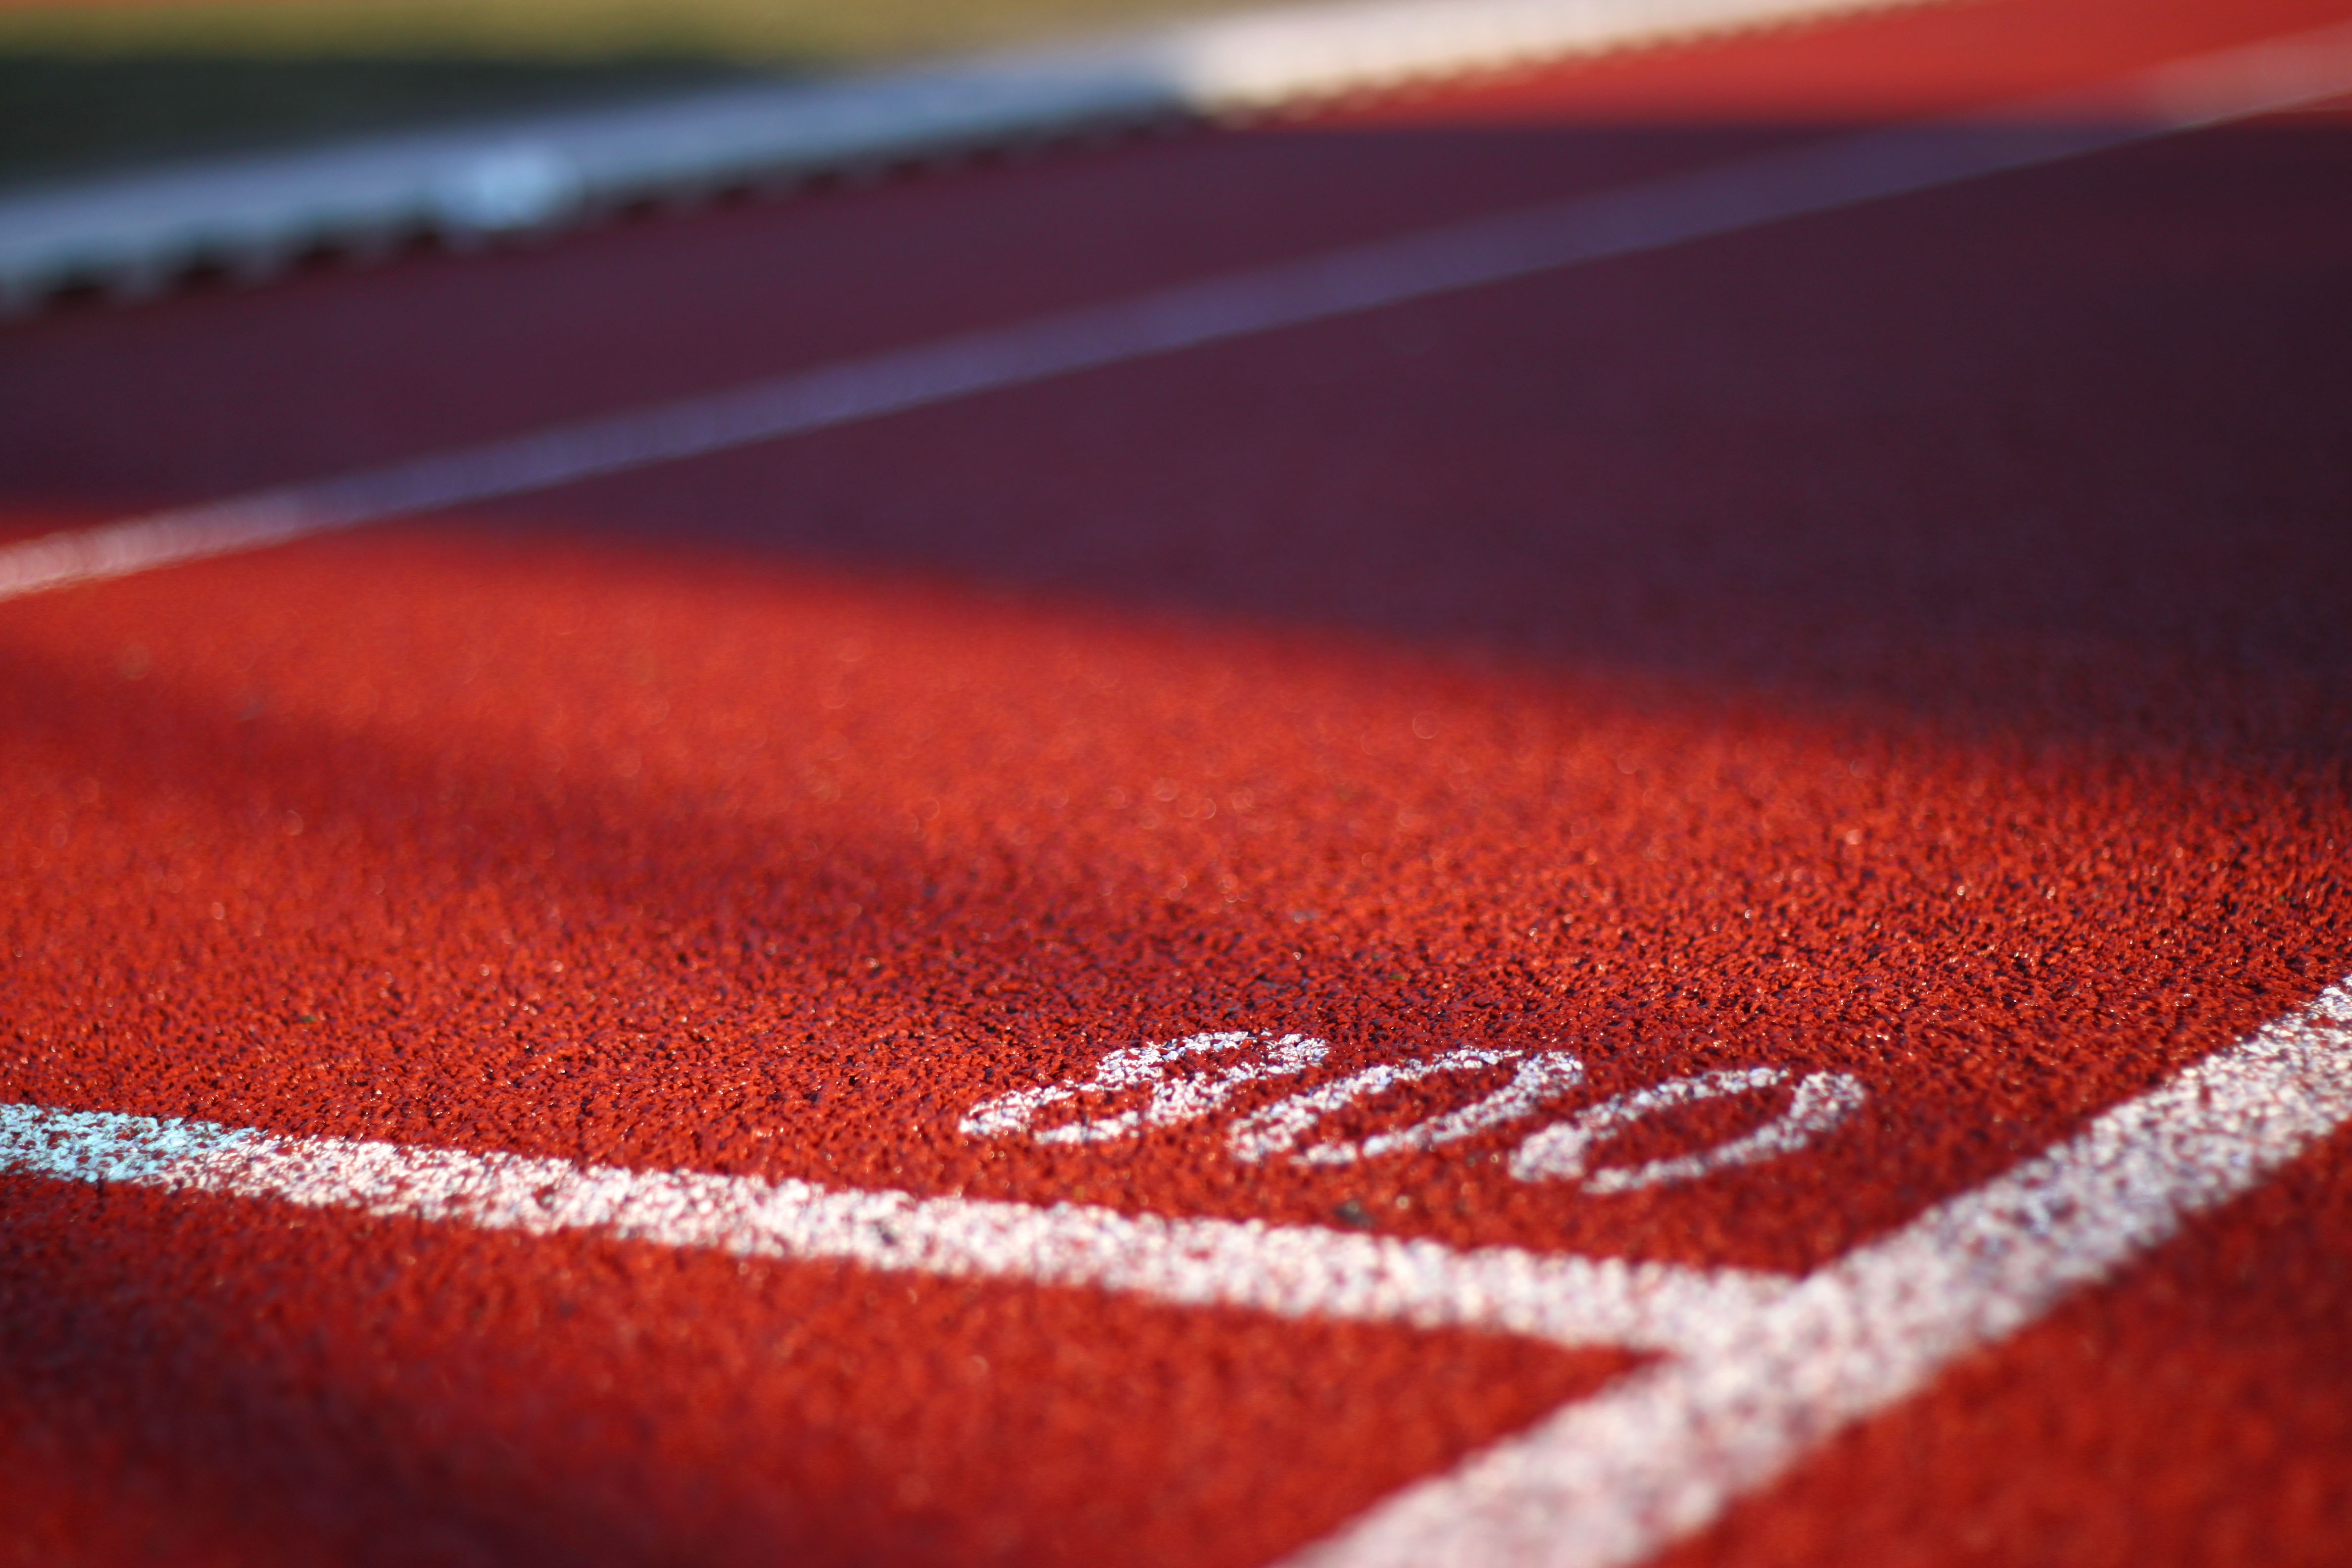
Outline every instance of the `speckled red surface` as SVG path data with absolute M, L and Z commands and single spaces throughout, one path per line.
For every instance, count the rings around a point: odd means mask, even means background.
M 0 926 L 8 955 L 0 1099 L 671 1168 L 1380 1228 L 1452 1240 L 1801 1270 L 1967 1187 L 2352 970 L 2345 742 L 2352 717 L 2351 134 L 2315 114 L 2115 154 L 443 517 L 0 605 Z M 569 1239 L 517 1238 L 0 1177 L 0 1489 L 25 1562 L 1261 1562 L 1611 1375 L 1622 1363 L 1475 1335 L 1329 1327 Z M 1722 156 L 1871 115 L 2030 91 L 2342 16 L 2342 5 L 2014 0 L 1817 26 L 1382 104 L 1326 121 L 1139 145 L 608 230 L 488 259 L 432 260 L 11 326 L 0 349 L 0 503 L 13 534 L 433 447 Z M 2335 1562 L 2352 1554 L 2341 1145 L 1830 1448 L 1675 1562 Z M 1087 1069 L 1104 1049 L 1208 1028 L 1302 1030 L 1332 1042 L 1331 1071 L 1455 1044 L 1572 1048 L 1601 1094 L 1716 1066 L 1833 1068 L 1869 1085 L 1865 1112 L 1804 1157 L 1614 1198 L 1514 1182 L 1485 1144 L 1345 1172 L 1234 1163 L 1211 1124 L 1109 1149 L 975 1144 L 954 1127 L 975 1099 Z M 1748 1103 L 1644 1130 L 1612 1157 L 1671 1152 L 1766 1113 Z M 1384 1116 L 1475 1091 L 1468 1078 L 1399 1090 Z

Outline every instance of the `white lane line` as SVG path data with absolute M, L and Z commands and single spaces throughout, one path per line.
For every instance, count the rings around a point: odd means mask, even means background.
M 125 1183 L 533 1233 L 583 1229 L 621 1239 L 780 1259 L 833 1259 L 880 1269 L 1108 1289 L 1176 1305 L 1243 1307 L 1290 1318 L 1330 1318 L 1517 1333 L 1569 1345 L 1611 1345 L 1673 1352 L 1711 1343 L 1791 1286 L 1786 1277 L 1488 1248 L 1463 1251 L 1432 1242 L 1261 1223 L 1126 1215 L 1110 1210 L 827 1188 L 797 1182 L 573 1165 L 563 1161 L 331 1139 L 294 1139 L 205 1122 L 0 1104 L 0 1171 L 87 1182 Z
M 2177 1232 L 2186 1220 L 2247 1193 L 2352 1119 L 2352 986 L 2347 980 L 2306 1008 L 2183 1070 L 2155 1090 L 2098 1116 L 2081 1133 L 1979 1189 L 1934 1207 L 1895 1234 L 1848 1255 L 1751 1316 L 1721 1320 L 1725 1337 L 1654 1365 L 1377 1506 L 1329 1541 L 1295 1555 L 1288 1568 L 1600 1568 L 1633 1563 L 1716 1519 L 1735 1498 L 1771 1481 L 1838 1429 L 1921 1390 L 1955 1358 L 1998 1342 Z
M 2187 1220 L 2243 1195 L 2352 1120 L 2352 981 L 2095 1119 L 2076 1136 L 1803 1279 L 1435 1244 L 1318 1229 L 818 1187 L 795 1182 L 580 1166 L 560 1161 L 329 1139 L 295 1139 L 199 1121 L 0 1105 L 0 1173 L 163 1187 L 541 1234 L 568 1230 L 733 1254 L 1136 1293 L 1166 1303 L 1526 1334 L 1569 1345 L 1617 1345 L 1664 1352 L 1661 1361 L 1386 1501 L 1287 1561 L 1286 1568 L 1623 1568 L 1708 1523 L 1740 1495 L 1769 1483 L 1842 1427 L 1922 1390 L 1953 1359 L 1996 1343 L 2175 1234 Z
M 407 515 L 492 500 L 919 408 L 1066 375 L 1830 211 L 2322 100 L 2352 91 L 2352 26 L 2342 26 L 2171 65 L 2104 88 L 1947 121 L 1861 134 L 1465 224 L 1439 228 L 797 374 L 727 391 L 582 421 L 334 478 L 0 547 L 0 600 Z

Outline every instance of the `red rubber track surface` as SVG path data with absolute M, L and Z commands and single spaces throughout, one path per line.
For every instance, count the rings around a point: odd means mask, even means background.
M 1308 1224 L 1716 1266 L 1805 1270 L 1993 1175 L 2352 970 L 2346 742 L 2352 731 L 2352 130 L 2317 112 L 2180 138 L 445 515 L 0 605 L 1 1100 L 614 1163 Z M 55 1563 L 1237 1563 L 1271 1559 L 1621 1371 L 1629 1358 L 1468 1333 L 1292 1322 L 1066 1290 L 938 1281 L 0 1176 L 0 1561 Z M 2033 94 L 2344 17 L 2342 4 L 1982 0 L 1647 53 L 1290 121 L 622 226 L 507 254 L 396 264 L 13 325 L 0 340 L 0 524 L 18 537 L 499 436 L 1916 114 Z M 2352 1556 L 2352 1147 L 2340 1136 L 2277 1183 L 1830 1446 L 1667 1560 L 1678 1563 L 2333 1563 Z M 1105 1049 L 1222 1027 L 1317 1035 L 1338 1071 L 1460 1045 L 1574 1049 L 1598 1098 L 1674 1076 L 1761 1063 L 1859 1077 L 1867 1109 L 1801 1157 L 1615 1197 L 1514 1182 L 1486 1143 L 1343 1170 L 1234 1163 L 1207 1126 L 1109 1147 L 980 1143 L 955 1130 L 975 1100 L 1087 1072 Z M 1736 1133 L 1761 1112 L 1735 1101 L 1640 1128 L 1611 1157 L 1633 1162 Z M 1484 1079 L 1399 1089 L 1384 1115 L 1451 1104 Z

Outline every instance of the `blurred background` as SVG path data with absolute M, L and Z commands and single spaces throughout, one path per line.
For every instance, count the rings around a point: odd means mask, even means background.
M 205 153 L 297 144 L 318 137 L 646 97 L 750 78 L 807 78 L 880 67 L 945 53 L 1034 42 L 1181 16 L 1241 8 L 1242 0 L 0 0 L 0 187 Z

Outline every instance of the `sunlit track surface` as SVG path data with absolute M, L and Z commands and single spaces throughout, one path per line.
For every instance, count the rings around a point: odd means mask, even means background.
M 335 1140 L 291 1140 L 184 1121 L 0 1106 L 0 1167 L 81 1182 L 124 1183 L 532 1233 L 574 1230 L 757 1258 L 844 1259 L 871 1269 L 1098 1288 L 1183 1306 L 1236 1306 L 1281 1315 L 1463 1328 L 1665 1352 L 1664 1363 L 1384 1506 L 1304 1560 L 1318 1563 L 1637 1561 L 1709 1518 L 1727 1497 L 1767 1480 L 1840 1426 L 1916 1390 L 1950 1358 L 2017 1331 L 2063 1297 L 2172 1236 L 2185 1217 L 2233 1200 L 2352 1120 L 2352 994 L 2333 986 L 2311 1007 L 2186 1070 L 2155 1092 L 2105 1113 L 2078 1137 L 1802 1280 L 1486 1249 L 1474 1252 L 1299 1227 L 1129 1218 L 1108 1211 L 928 1199 L 683 1173 L 648 1173 Z
M 2021 0 L 1929 8 L 1358 107 L 1320 120 L 586 235 L 546 248 L 19 324 L 0 360 L 1 492 L 16 591 L 0 615 L 0 868 L 11 975 L 0 1059 L 0 1479 L 19 1547 L 41 1562 L 2332 1563 L 2352 1551 L 2346 1141 L 2352 675 L 2352 469 L 2341 440 L 2352 153 L 2329 96 L 2341 8 Z M 1099 350 L 763 424 L 812 390 L 1076 340 Z M 173 530 L 250 515 L 257 495 L 294 527 L 173 547 Z M 1857 149 L 2029 148 L 1930 174 Z M 726 437 L 662 446 L 686 409 Z

